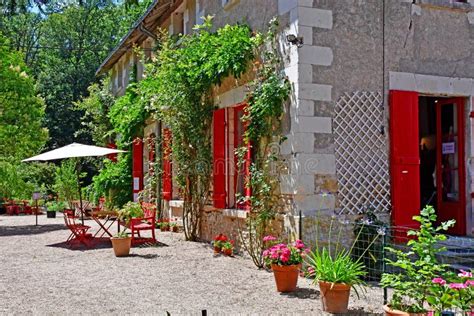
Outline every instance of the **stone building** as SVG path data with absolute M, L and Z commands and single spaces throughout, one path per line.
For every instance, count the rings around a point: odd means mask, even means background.
M 129 81 L 132 65 L 137 65 L 137 77 L 142 77 L 143 67 L 132 51 L 132 46 L 143 47 L 147 55 L 154 44 L 156 28 L 165 28 L 172 34 L 192 32 L 192 26 L 199 23 L 202 16 L 215 15 L 214 22 L 217 27 L 238 22 L 248 23 L 252 29 L 263 30 L 272 17 L 278 16 L 281 24 L 280 46 L 286 73 L 292 84 L 293 92 L 286 110 L 285 133 L 288 139 L 280 148 L 281 157 L 287 163 L 287 172 L 280 175 L 282 194 L 290 201 L 286 215 L 282 217 L 282 227 L 291 232 L 298 232 L 299 211 L 307 220 L 303 228 L 311 226 L 311 219 L 316 212 L 350 219 L 367 208 L 371 208 L 386 221 L 396 225 L 413 226 L 412 218 L 425 203 L 434 205 L 441 219 L 455 218 L 457 223 L 451 234 L 472 235 L 472 212 L 474 187 L 471 166 L 474 147 L 471 126 L 474 86 L 474 0 L 179 0 L 161 0 L 155 2 L 98 69 L 97 74 L 111 73 L 114 94 L 121 95 Z M 228 172 L 223 202 L 207 206 L 203 213 L 202 238 L 209 239 L 216 232 L 234 234 L 247 215 L 235 201 L 234 194 L 242 189 L 239 177 L 227 168 Z M 227 142 L 226 151 L 229 156 L 238 140 L 238 118 L 245 95 L 244 78 L 239 85 L 224 83 L 216 100 L 220 109 L 225 109 Z M 142 152 L 138 170 L 134 170 L 134 192 L 143 189 L 143 178 L 150 155 L 144 145 L 133 148 Z M 177 215 L 182 204 L 171 183 L 164 194 L 170 214 Z M 157 123 L 150 120 L 144 128 L 145 135 L 157 133 Z

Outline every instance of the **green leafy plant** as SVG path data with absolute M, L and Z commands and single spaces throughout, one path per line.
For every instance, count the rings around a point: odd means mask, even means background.
M 120 208 L 132 199 L 132 189 L 130 184 L 132 183 L 131 170 L 131 162 L 132 160 L 131 153 L 128 152 L 118 155 L 118 161 L 115 163 L 109 160 L 105 160 L 102 168 L 98 175 L 93 177 L 93 184 L 95 199 L 96 200 L 103 196 L 106 197 L 107 204 L 107 208 L 112 209 Z
M 128 224 L 132 218 L 140 218 L 144 216 L 144 213 L 140 203 L 134 202 L 127 202 L 118 212 L 118 217 L 120 221 L 124 221 Z
M 312 251 L 308 254 L 306 261 L 311 268 L 308 272 L 308 276 L 314 279 L 313 283 L 320 281 L 335 283 L 341 283 L 348 284 L 353 286 L 365 284 L 365 282 L 361 278 L 366 275 L 365 267 L 362 261 L 352 259 L 349 251 L 341 251 L 335 254 L 331 254 L 327 248 L 323 246 L 323 248 Z
M 76 166 L 77 161 L 73 159 L 64 160 L 61 164 L 61 166 L 56 169 L 55 178 L 55 182 L 53 188 L 58 195 L 60 201 L 66 201 L 70 209 L 74 208 L 73 201 L 78 199 L 79 191 L 79 181 Z M 78 175 L 81 177 L 83 175 Z
M 446 240 L 448 238 L 440 231 L 445 231 L 456 223 L 453 219 L 442 223 L 437 228 L 433 224 L 437 218 L 433 206 L 427 206 L 421 211 L 419 216 L 414 216 L 413 219 L 421 224 L 419 230 L 412 230 L 408 231 L 408 236 L 414 236 L 407 243 L 408 250 L 404 249 L 396 249 L 393 247 L 385 247 L 389 252 L 395 256 L 395 260 L 388 258 L 386 260 L 388 265 L 397 269 L 401 272 L 383 273 L 381 283 L 383 287 L 389 287 L 394 289 L 393 295 L 390 304 L 390 308 L 416 313 L 425 311 L 425 304 L 430 293 L 430 289 L 433 285 L 432 280 L 437 277 L 445 273 L 447 265 L 439 262 L 436 257 L 437 254 L 447 249 L 439 246 L 439 242 Z
M 126 231 L 124 230 L 121 231 L 117 233 L 112 237 L 116 238 L 130 238 L 130 237 Z
M 223 243 L 221 248 L 227 250 L 233 250 L 234 248 L 234 241 L 232 240 L 228 240 L 230 241 L 227 241 Z
M 56 202 L 57 201 L 51 201 L 46 203 L 47 211 L 50 212 L 58 212 L 64 210 L 66 207 L 65 203 L 60 201 Z

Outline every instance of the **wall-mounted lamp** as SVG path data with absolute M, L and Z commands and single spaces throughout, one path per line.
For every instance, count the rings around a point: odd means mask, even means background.
M 287 41 L 292 44 L 295 45 L 299 48 L 303 46 L 303 37 L 297 37 L 297 36 L 293 34 L 290 34 L 286 36 Z

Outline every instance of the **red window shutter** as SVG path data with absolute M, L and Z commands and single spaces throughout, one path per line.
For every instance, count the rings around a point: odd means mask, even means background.
M 391 183 L 392 215 L 392 221 L 394 225 L 414 228 L 418 227 L 412 217 L 419 214 L 420 202 L 420 178 L 419 169 L 420 165 L 419 144 L 418 93 L 414 92 L 400 91 L 390 91 L 390 161 Z
M 117 162 L 117 154 L 108 154 L 106 157 L 113 162 Z M 117 147 L 115 143 L 108 143 L 107 146 L 107 148 L 116 149 Z
M 170 129 L 164 127 L 163 132 L 163 175 L 162 179 L 163 185 L 162 193 L 163 195 L 163 199 L 168 201 L 172 199 L 172 188 L 173 190 L 172 181 L 172 159 L 171 155 L 172 135 Z
M 134 200 L 137 200 L 137 195 L 143 188 L 143 140 L 137 137 L 132 144 L 132 170 L 133 184 L 132 182 L 133 188 Z
M 225 128 L 226 122 L 226 109 L 221 109 L 214 111 L 213 118 L 213 205 L 217 208 L 226 208 L 226 158 L 225 154 L 226 148 L 225 147 L 226 132 Z

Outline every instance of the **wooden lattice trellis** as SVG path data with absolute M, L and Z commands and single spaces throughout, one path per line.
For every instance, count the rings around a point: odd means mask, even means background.
M 387 151 L 387 141 L 380 128 L 384 125 L 382 93 L 361 91 L 352 93 L 347 93 L 340 97 L 336 104 L 334 122 L 335 147 L 337 176 L 339 185 L 338 192 L 339 207 L 338 212 L 342 214 L 357 214 L 367 207 L 372 208 L 377 212 L 390 212 L 390 188 Z

